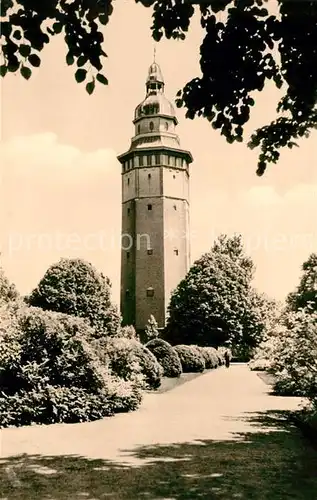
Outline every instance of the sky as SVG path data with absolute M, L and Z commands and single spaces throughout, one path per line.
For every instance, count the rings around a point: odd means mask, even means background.
M 83 86 L 75 82 L 74 69 L 65 64 L 66 49 L 62 36 L 57 36 L 42 53 L 42 65 L 27 82 L 19 75 L 7 75 L 1 83 L 1 218 L 0 222 L 1 264 L 10 280 L 14 282 L 22 294 L 27 294 L 35 287 L 48 267 L 63 257 L 80 257 L 89 261 L 109 277 L 112 283 L 114 302 L 118 303 L 120 287 L 121 172 L 116 156 L 128 150 L 133 132 L 133 116 L 135 108 L 145 97 L 145 79 L 156 46 L 156 60 L 160 65 L 166 82 L 165 93 L 171 99 L 192 78 L 199 75 L 199 48 L 203 34 L 196 16 L 186 41 L 163 40 L 157 44 L 150 38 L 151 11 L 131 1 L 117 0 L 109 25 L 104 30 L 104 48 L 107 54 L 104 71 L 109 81 L 109 86 L 98 85 L 90 97 Z M 190 187 L 191 259 L 192 263 L 209 249 L 219 233 L 242 234 L 246 249 L 256 264 L 254 285 L 260 290 L 278 299 L 282 299 L 298 284 L 301 264 L 317 247 L 316 209 L 317 205 L 316 134 L 300 142 L 301 147 L 283 151 L 279 163 L 270 167 L 263 177 L 256 177 L 257 152 L 248 150 L 246 143 L 230 145 L 204 119 L 186 120 L 182 110 L 178 110 L 178 131 L 183 149 L 191 150 L 194 160 L 191 169 Z M 273 119 L 280 92 L 272 86 L 257 95 L 252 117 L 247 128 L 248 133 Z

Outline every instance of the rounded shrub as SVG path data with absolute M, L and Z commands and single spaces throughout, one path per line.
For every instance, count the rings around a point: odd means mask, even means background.
M 185 345 L 178 345 L 174 347 L 178 355 L 181 362 L 183 373 L 194 372 L 203 372 L 205 368 L 205 362 L 203 357 L 197 348 L 193 346 Z
M 116 307 L 111 302 L 111 285 L 109 279 L 99 272 L 90 263 L 80 259 L 67 259 L 63 258 L 58 262 L 50 266 L 36 288 L 32 292 L 30 296 L 26 298 L 26 302 L 31 306 L 39 307 L 43 309 L 62 313 L 78 317 L 85 318 L 94 329 L 95 336 L 116 335 L 120 325 L 121 319 Z
M 125 380 L 133 380 L 142 378 L 144 383 L 144 387 L 152 389 L 156 389 L 160 386 L 163 373 L 163 369 L 152 352 L 139 342 L 133 339 L 119 338 L 100 339 L 93 342 L 94 347 L 100 358 L 103 363 L 108 364 L 113 372 Z
M 232 352 L 229 348 L 221 346 L 214 350 L 218 358 L 219 364 L 220 366 L 225 364 L 225 356 L 224 356 L 226 352 L 229 354 L 229 359 L 231 360 L 233 356 L 232 357 Z
M 177 353 L 175 349 L 167 342 L 162 339 L 157 338 L 149 341 L 146 346 L 154 355 L 163 368 L 163 372 L 164 376 L 169 377 L 179 377 L 182 372 L 182 367 L 181 362 Z
M 97 419 L 125 409 L 134 409 L 141 394 L 139 386 L 136 381 L 125 382 L 110 372 L 109 368 L 101 363 L 92 347 L 87 340 L 92 334 L 91 329 L 83 319 L 26 306 L 15 311 L 1 307 L 0 315 L 0 426 L 19 425 L 28 425 L 32 423 L 78 422 Z
M 218 367 L 219 365 L 219 360 L 217 354 L 216 349 L 215 349 L 211 347 L 202 347 L 198 346 L 195 348 L 197 348 L 203 357 L 205 362 L 205 368 L 208 369 L 213 369 Z

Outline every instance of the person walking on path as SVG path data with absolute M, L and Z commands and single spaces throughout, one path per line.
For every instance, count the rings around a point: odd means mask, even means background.
M 226 350 L 224 354 L 225 362 L 226 369 L 227 368 L 229 368 L 230 364 L 230 359 L 229 352 Z

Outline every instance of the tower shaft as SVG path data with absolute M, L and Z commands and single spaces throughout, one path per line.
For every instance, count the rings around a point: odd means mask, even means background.
M 152 63 L 146 84 L 147 94 L 145 100 L 136 108 L 134 121 L 135 133 L 128 151 L 118 157 L 122 167 L 122 239 L 121 262 L 121 311 L 124 324 L 132 324 L 139 330 L 143 330 L 150 316 L 154 315 L 161 329 L 166 325 L 167 309 L 171 293 L 188 271 L 190 260 L 189 237 L 189 165 L 193 159 L 189 152 L 181 148 L 179 139 L 175 131 L 177 123 L 174 108 L 164 95 L 164 82 L 159 65 Z

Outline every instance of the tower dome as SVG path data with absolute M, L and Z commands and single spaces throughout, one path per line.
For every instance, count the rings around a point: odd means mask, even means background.
M 135 120 L 144 116 L 160 114 L 172 118 L 176 120 L 176 116 L 175 109 L 172 103 L 168 100 L 164 94 L 164 80 L 162 72 L 159 65 L 155 61 L 149 66 L 148 75 L 146 81 L 146 98 L 136 107 L 135 114 Z
M 141 117 L 149 115 L 154 115 L 158 114 L 170 117 L 176 119 L 176 115 L 174 107 L 170 101 L 166 98 L 164 94 L 149 94 L 137 107 L 135 111 L 135 119 L 141 118 Z

